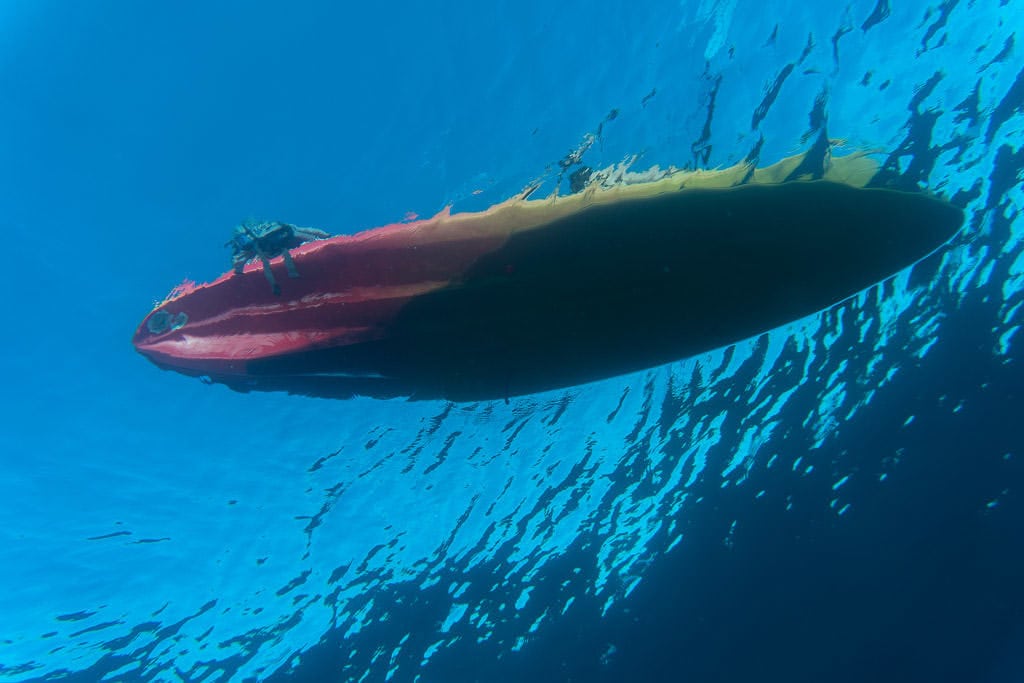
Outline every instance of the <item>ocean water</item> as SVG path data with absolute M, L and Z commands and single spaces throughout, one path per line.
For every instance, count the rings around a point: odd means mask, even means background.
M 1024 680 L 1024 226 L 1024 47 L 1018 44 L 1024 9 L 1020 0 L 854 0 L 849 3 L 733 0 L 626 3 L 408 3 L 350 6 L 328 3 L 10 2 L 1 4 L 0 202 L 5 233 L 0 488 L 0 681 L 932 681 L 1008 683 Z M 639 153 L 636 166 L 722 167 L 755 156 L 767 164 L 804 149 L 823 131 L 852 149 L 869 149 L 904 182 L 965 202 L 968 223 L 947 248 L 831 309 L 710 354 L 594 384 L 494 403 L 319 400 L 278 394 L 240 394 L 153 368 L 128 343 L 137 321 L 181 279 L 210 280 L 227 268 L 230 227 L 247 218 L 277 219 L 346 233 L 443 209 L 472 210 L 505 199 L 540 177 L 553 190 L 560 158 L 601 128 L 583 161 L 597 168 Z

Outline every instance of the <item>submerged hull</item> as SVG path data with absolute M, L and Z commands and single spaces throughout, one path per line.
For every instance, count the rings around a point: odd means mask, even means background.
M 830 306 L 916 262 L 949 240 L 963 222 L 961 210 L 931 196 L 824 180 L 681 188 L 676 178 L 556 200 L 512 200 L 481 213 L 446 215 L 307 244 L 291 252 L 300 278 L 287 278 L 280 258 L 272 262 L 282 294 L 274 296 L 258 263 L 208 284 L 184 288 L 152 311 L 134 337 L 135 347 L 157 365 L 228 385 L 239 390 L 278 390 L 325 397 L 372 396 L 470 400 L 500 398 L 579 384 L 658 365 L 732 343 Z M 154 335 L 147 323 L 156 314 L 181 323 Z

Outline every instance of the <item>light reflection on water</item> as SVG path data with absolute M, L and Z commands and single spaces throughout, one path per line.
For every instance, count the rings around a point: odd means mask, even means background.
M 61 671 L 108 671 L 115 677 L 215 679 L 219 670 L 239 680 L 301 665 L 301 652 L 330 632 L 351 643 L 349 675 L 373 671 L 373 680 L 414 671 L 446 648 L 495 640 L 510 651 L 545 633 L 584 596 L 600 601 L 602 613 L 616 609 L 660 557 L 686 540 L 688 515 L 727 487 L 746 489 L 752 504 L 793 506 L 786 485 L 821 476 L 824 500 L 838 517 L 857 514 L 855 462 L 821 460 L 822 445 L 841 438 L 849 422 L 941 338 L 949 311 L 987 300 L 997 305 L 997 317 L 987 320 L 993 353 L 1005 355 L 1018 342 L 1024 286 L 1024 233 L 1015 218 L 1022 199 L 1018 186 L 992 197 L 984 184 L 969 206 L 969 224 L 949 249 L 831 309 L 738 345 L 651 371 L 565 391 L 501 402 L 469 405 L 364 401 L 329 405 L 308 401 L 309 414 L 258 438 L 246 437 L 226 459 L 243 481 L 236 497 L 216 501 L 217 512 L 198 521 L 187 511 L 172 534 L 153 522 L 179 513 L 160 509 L 104 531 L 76 530 L 82 563 L 103 563 L 132 549 L 131 574 L 110 578 L 121 587 L 109 600 L 110 584 L 82 586 L 83 603 L 44 604 L 0 646 L 0 676 L 18 679 Z M 845 37 L 838 64 L 822 45 L 809 59 L 823 69 L 790 75 L 804 97 L 788 110 L 807 112 L 827 75 L 831 132 L 849 130 L 894 149 L 932 65 L 944 68 L 942 80 L 916 107 L 918 112 L 941 111 L 930 134 L 939 161 L 930 174 L 933 187 L 951 196 L 992 174 L 1003 141 L 1020 138 L 1020 115 L 1011 116 L 984 141 L 980 124 L 954 114 L 962 94 L 972 92 L 981 71 L 955 62 L 957 54 L 977 54 L 973 64 L 994 58 L 1010 29 L 989 18 L 1008 12 L 993 1 L 952 12 L 947 46 L 936 48 L 927 23 L 889 44 L 897 20 Z M 722 156 L 744 156 L 755 133 L 745 130 L 750 101 L 803 46 L 804 32 L 781 35 L 776 63 L 751 57 L 774 25 L 771 12 L 745 13 L 742 26 L 714 22 L 742 11 L 727 2 L 728 11 L 710 16 L 709 69 L 724 73 L 714 123 L 729 130 L 728 111 L 741 111 L 737 145 Z M 980 112 L 998 111 L 1020 64 L 995 62 L 981 74 Z M 796 142 L 806 121 L 766 119 L 761 132 L 773 147 Z M 882 107 L 876 92 L 859 85 L 870 63 L 873 83 L 893 80 Z M 734 62 L 717 45 L 731 35 L 740 61 L 751 71 L 736 79 Z M 571 557 L 567 579 L 552 585 L 549 569 Z M 211 528 L 234 541 L 227 549 L 201 540 Z M 728 544 L 742 519 L 721 520 L 722 543 Z M 922 156 L 921 148 L 897 160 L 903 172 Z M 833 36 L 835 19 L 828 20 L 815 33 Z M 897 76 L 915 58 L 914 77 Z M 315 448 L 299 436 L 318 430 Z M 415 594 L 427 596 L 418 615 Z M 898 468 L 898 452 L 885 462 Z M 781 3 L 758 3 L 781 12 Z

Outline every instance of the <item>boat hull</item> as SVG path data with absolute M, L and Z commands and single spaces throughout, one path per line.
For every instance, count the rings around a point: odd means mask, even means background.
M 339 398 L 355 395 L 472 400 L 501 398 L 580 384 L 654 366 L 733 343 L 823 309 L 913 264 L 948 241 L 964 222 L 960 209 L 930 196 L 821 180 L 687 190 L 617 198 L 538 218 L 497 220 L 494 213 L 442 216 L 413 225 L 401 224 L 301 248 L 292 253 L 300 278 L 287 280 L 279 263 L 282 296 L 272 295 L 259 266 L 182 294 L 157 308 L 188 319 L 180 328 L 153 336 L 144 321 L 136 334 L 135 347 L 160 366 L 223 383 L 239 390 L 275 390 Z

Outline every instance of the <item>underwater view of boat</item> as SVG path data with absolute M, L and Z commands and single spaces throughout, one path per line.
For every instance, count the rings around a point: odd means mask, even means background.
M 477 213 L 440 213 L 432 218 L 388 225 L 355 234 L 305 241 L 272 257 L 253 258 L 208 284 L 181 284 L 141 322 L 132 340 L 136 349 L 156 365 L 243 391 L 270 390 L 325 397 L 442 398 L 459 401 L 497 399 L 580 384 L 651 367 L 733 343 L 829 307 L 917 262 L 950 240 L 964 222 L 961 209 L 931 194 L 885 187 L 877 163 L 865 154 L 826 157 L 809 166 L 808 156 L 795 156 L 761 169 L 745 163 L 723 170 L 632 173 L 620 168 L 594 174 L 590 184 L 575 194 L 535 199 L 526 193 Z

